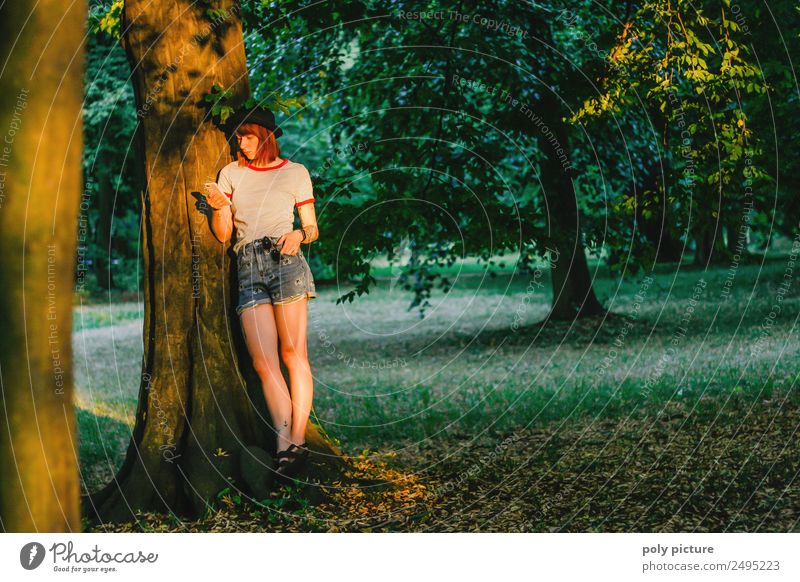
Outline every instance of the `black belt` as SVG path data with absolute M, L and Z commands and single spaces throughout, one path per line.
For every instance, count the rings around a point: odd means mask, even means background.
M 277 248 L 275 242 L 270 237 L 266 236 L 252 241 L 255 246 L 262 246 L 268 249 L 273 247 Z M 280 237 L 274 237 L 276 240 Z

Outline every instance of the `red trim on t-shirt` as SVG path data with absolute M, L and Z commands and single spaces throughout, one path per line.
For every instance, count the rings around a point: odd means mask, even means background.
M 232 198 L 232 194 L 230 193 L 224 193 L 228 198 Z
M 302 201 L 296 203 L 295 206 L 298 207 L 304 204 L 310 203 L 315 201 L 315 199 L 313 198 L 312 198 Z
M 267 171 L 277 169 L 282 167 L 287 164 L 289 160 L 288 158 L 284 158 L 283 162 L 275 166 L 267 167 L 257 167 L 247 163 L 245 167 L 258 171 Z

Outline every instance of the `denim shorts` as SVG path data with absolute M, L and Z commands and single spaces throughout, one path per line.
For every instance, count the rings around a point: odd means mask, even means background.
M 258 240 L 244 245 L 237 251 L 238 297 L 236 313 L 240 315 L 245 310 L 263 303 L 279 304 L 290 303 L 305 297 L 312 299 L 317 297 L 313 276 L 301 249 L 294 255 L 281 255 L 278 262 L 271 256 L 270 250 Z M 280 237 L 267 237 L 274 242 Z

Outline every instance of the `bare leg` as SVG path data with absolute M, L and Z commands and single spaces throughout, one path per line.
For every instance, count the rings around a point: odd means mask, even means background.
M 292 403 L 288 388 L 281 372 L 278 351 L 278 336 L 273 306 L 269 304 L 261 304 L 242 312 L 240 317 L 245 340 L 253 362 L 254 368 L 260 379 L 268 410 L 277 433 L 276 440 L 276 448 L 278 452 L 287 449 L 291 443 L 292 413 Z
M 297 301 L 283 305 L 274 305 L 275 313 L 275 320 L 280 341 L 280 350 L 281 356 L 289 372 L 291 389 L 292 409 L 291 441 L 296 444 L 305 443 L 305 433 L 313 398 L 313 378 L 308 358 L 307 347 L 307 301 L 305 297 Z

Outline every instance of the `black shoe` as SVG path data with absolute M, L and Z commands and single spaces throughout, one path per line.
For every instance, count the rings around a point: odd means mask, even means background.
M 280 478 L 291 478 L 297 475 L 305 463 L 309 455 L 309 451 L 305 442 L 300 445 L 292 444 L 285 450 L 278 453 L 276 457 L 276 475 Z

